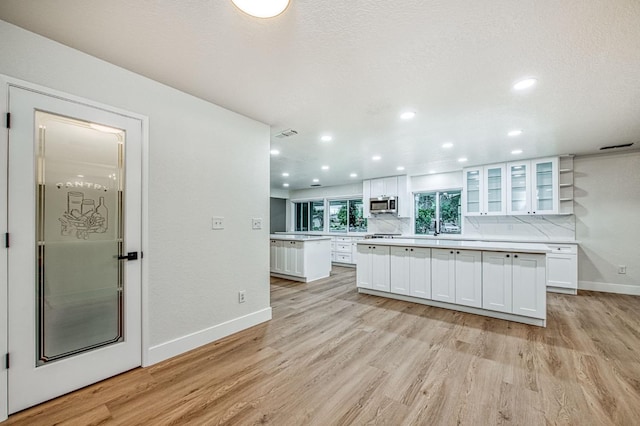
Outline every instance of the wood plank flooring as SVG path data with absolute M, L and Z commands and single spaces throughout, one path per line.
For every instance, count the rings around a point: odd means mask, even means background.
M 578 296 L 548 294 L 548 325 L 547 329 L 356 293 L 354 269 L 334 267 L 330 278 L 307 284 L 272 278 L 271 285 L 273 320 L 148 368 L 139 368 L 11 416 L 6 425 L 304 425 L 384 424 L 389 425 L 636 425 L 640 424 L 640 297 L 581 291 Z

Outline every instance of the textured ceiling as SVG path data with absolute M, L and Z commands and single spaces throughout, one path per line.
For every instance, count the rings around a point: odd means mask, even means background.
M 636 0 L 535 0 L 525 1 L 499 0 L 402 0 L 293 0 L 283 15 L 265 20 L 251 18 L 234 7 L 230 0 L 1 0 L 0 18 L 42 35 L 181 90 L 271 125 L 272 135 L 291 127 L 300 133 L 287 139 L 272 138 L 271 145 L 282 153 L 272 159 L 272 187 L 279 188 L 288 181 L 291 189 L 309 187 L 315 177 L 325 186 L 352 182 L 349 173 L 357 173 L 359 179 L 404 173 L 412 175 L 460 169 L 459 157 L 467 157 L 470 165 L 569 153 L 582 154 L 597 152 L 601 146 L 634 142 L 640 146 L 640 2 Z M 512 91 L 512 83 L 525 76 L 535 76 L 539 82 L 534 89 L 521 93 Z M 412 121 L 400 121 L 399 113 L 410 108 L 418 113 Z M 519 128 L 525 130 L 520 137 L 509 138 L 506 132 Z M 332 142 L 320 142 L 321 134 L 332 134 Z M 454 148 L 442 149 L 443 142 L 453 142 Z M 521 155 L 511 155 L 512 149 L 523 149 Z M 403 173 L 396 170 L 399 164 L 407 168 Z M 383 158 L 379 161 L 370 160 L 376 154 Z

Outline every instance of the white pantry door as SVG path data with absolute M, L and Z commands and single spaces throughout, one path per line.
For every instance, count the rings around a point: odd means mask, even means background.
M 8 385 L 8 412 L 13 413 L 141 365 L 141 272 L 139 255 L 141 244 L 141 148 L 142 126 L 140 120 L 87 105 L 15 86 L 9 86 L 9 107 L 11 126 L 9 131 L 8 226 L 10 241 L 8 252 L 8 342 L 9 354 Z

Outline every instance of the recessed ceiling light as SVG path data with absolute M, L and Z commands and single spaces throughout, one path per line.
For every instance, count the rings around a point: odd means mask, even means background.
M 323 170 L 329 170 L 329 166 L 328 165 L 324 165 L 320 168 Z
M 442 148 L 447 149 L 451 148 L 453 147 L 453 143 L 449 142 L 445 142 L 447 143 L 442 144 Z
M 402 171 L 406 169 L 405 168 L 404 166 L 398 166 L 397 169 L 398 171 Z
M 82 178 L 84 178 L 84 175 L 80 174 L 78 174 L 77 177 Z
M 315 178 L 313 180 L 314 184 L 315 183 L 319 182 L 319 179 Z
M 409 120 L 415 117 L 416 116 L 416 112 L 414 111 L 405 111 L 407 112 L 403 112 L 400 116 L 401 119 L 405 120 Z
M 351 172 L 350 177 L 354 178 L 358 176 L 357 175 L 356 173 L 352 173 Z
M 515 155 L 520 154 L 522 154 L 523 151 L 520 149 L 515 149 L 517 150 L 513 150 L 512 149 L 511 154 Z
M 533 86 L 537 83 L 537 79 L 533 78 L 527 78 L 517 82 L 513 85 L 513 89 L 516 90 L 524 90 Z
M 459 157 L 458 162 L 466 162 L 467 160 L 467 158 L 463 157 L 461 158 L 460 159 Z
M 270 152 L 271 155 L 279 155 L 280 152 L 278 152 L 280 151 L 276 149 L 272 149 Z
M 381 160 L 381 156 L 378 155 L 374 155 L 372 158 L 372 160 L 377 161 Z
M 435 170 L 431 170 L 427 173 L 432 174 L 436 173 L 436 171 Z
M 285 172 L 283 172 L 282 175 L 284 177 L 289 177 L 289 173 Z
M 232 0 L 232 3 L 242 11 L 252 16 L 260 18 L 269 18 L 274 17 L 282 13 L 287 7 L 289 3 L 289 0 Z
M 322 141 L 324 142 L 328 142 L 332 140 L 332 136 L 328 135 L 323 135 L 321 138 Z
M 288 183 L 284 183 L 283 186 L 284 187 L 289 187 L 289 184 Z
M 509 132 L 508 131 L 508 136 L 513 137 L 521 135 L 523 131 L 519 129 L 517 130 L 513 130 Z

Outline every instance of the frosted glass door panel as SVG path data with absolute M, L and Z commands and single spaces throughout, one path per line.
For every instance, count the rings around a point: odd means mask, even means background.
M 36 364 L 40 365 L 123 340 L 123 268 L 119 257 L 123 250 L 123 197 L 124 131 L 36 110 L 37 140 L 36 226 L 37 252 L 37 357 Z

